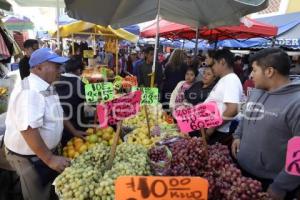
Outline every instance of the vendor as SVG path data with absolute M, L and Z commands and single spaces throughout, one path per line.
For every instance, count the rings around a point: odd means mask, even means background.
M 232 146 L 233 155 L 237 158 L 239 164 L 244 171 L 246 175 L 261 181 L 265 190 L 276 200 L 292 199 L 296 189 L 300 187 L 300 177 L 288 174 L 285 170 L 285 165 L 287 146 L 289 140 L 296 136 L 300 136 L 300 104 L 299 100 L 300 94 L 300 82 L 290 82 L 289 75 L 291 64 L 289 57 L 283 50 L 275 48 L 270 48 L 259 51 L 250 58 L 253 69 L 252 76 L 256 89 L 251 90 L 249 99 L 245 106 L 242 119 L 234 135 L 235 139 Z
M 32 53 L 29 62 L 31 68 L 29 76 L 17 84 L 11 94 L 8 107 L 6 122 L 6 130 L 4 138 L 4 142 L 7 152 L 7 159 L 11 165 L 16 171 L 20 178 L 22 192 L 24 200 L 34 200 L 49 199 L 51 185 L 56 175 L 70 165 L 69 159 L 56 155 L 56 150 L 61 138 L 62 132 L 64 125 L 72 132 L 81 133 L 77 130 L 67 121 L 63 121 L 63 111 L 60 104 L 59 99 L 51 84 L 59 78 L 60 69 L 60 65 L 69 59 L 61 57 L 56 54 L 47 48 L 42 48 Z
M 86 122 L 84 112 L 84 106 L 85 98 L 84 85 L 80 78 L 80 74 L 81 75 L 84 68 L 84 64 L 83 64 L 82 60 L 76 57 L 72 57 L 69 61 L 66 62 L 63 66 L 65 70 L 65 73 L 61 75 L 59 82 L 55 84 L 55 87 L 60 99 L 61 104 L 62 102 L 62 107 L 64 111 L 65 117 L 67 117 L 75 128 L 79 130 L 84 130 L 83 126 L 84 126 Z M 65 129 L 64 129 L 62 138 L 61 143 L 64 147 L 68 141 L 74 136 L 72 133 Z M 82 135 L 74 135 L 80 137 Z
M 210 93 L 205 102 L 216 102 L 218 107 L 222 115 L 224 122 L 220 127 L 207 129 L 206 132 L 209 144 L 213 144 L 219 142 L 225 144 L 231 143 L 232 137 L 229 131 L 230 127 L 231 121 L 238 113 L 238 108 L 241 101 L 243 92 L 242 87 L 240 80 L 237 75 L 233 71 L 234 59 L 234 55 L 227 49 L 222 49 L 224 50 L 219 50 L 214 53 L 213 62 L 212 68 L 215 75 L 219 80 Z

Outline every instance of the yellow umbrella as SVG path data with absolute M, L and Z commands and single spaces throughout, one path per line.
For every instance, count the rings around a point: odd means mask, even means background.
M 78 22 L 71 23 L 60 27 L 59 29 L 60 37 L 71 37 L 73 33 L 74 34 L 91 34 L 100 35 L 100 36 L 127 40 L 131 42 L 136 43 L 138 40 L 138 36 L 134 35 L 135 34 L 130 33 L 123 29 L 114 29 L 109 26 L 105 27 L 91 23 L 82 21 L 76 21 Z M 57 31 L 54 31 L 51 33 L 52 37 L 56 37 Z

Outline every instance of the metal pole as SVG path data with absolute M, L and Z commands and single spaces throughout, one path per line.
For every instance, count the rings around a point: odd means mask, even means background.
M 194 57 L 196 57 L 198 53 L 198 48 L 199 34 L 199 24 L 196 28 L 196 41 L 195 48 Z
M 156 21 L 157 19 L 156 24 L 156 36 L 155 41 L 154 56 L 152 68 L 151 83 L 151 87 L 154 87 L 155 71 L 156 62 L 157 58 L 157 54 L 159 45 L 159 28 L 160 12 L 160 0 L 158 0 L 158 11 Z
M 56 1 L 57 5 L 57 8 L 56 13 L 57 11 L 56 15 L 57 21 L 57 48 L 60 49 L 61 49 L 60 46 L 60 34 L 59 25 L 59 21 L 60 11 L 59 0 Z

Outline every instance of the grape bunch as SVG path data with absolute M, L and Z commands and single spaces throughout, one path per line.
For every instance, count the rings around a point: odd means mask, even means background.
M 156 172 L 159 165 L 152 165 L 152 162 L 157 163 L 167 160 L 165 151 L 163 150 L 162 145 L 166 145 L 172 154 L 170 166 L 165 166 L 166 168 L 163 174 L 154 173 L 155 175 L 174 176 L 199 176 L 207 179 L 209 184 L 208 199 L 215 200 L 262 200 L 271 200 L 267 193 L 262 192 L 262 187 L 260 182 L 243 176 L 241 171 L 236 166 L 230 156 L 230 153 L 227 146 L 219 144 L 211 145 L 208 146 L 206 151 L 204 144 L 201 138 L 196 138 L 184 137 L 180 138 L 176 137 L 177 138 L 170 138 L 160 142 L 149 150 L 149 157 L 151 161 L 151 168 L 152 172 Z
M 201 170 L 205 165 L 206 156 L 206 152 L 204 147 L 203 142 L 200 138 L 195 138 L 186 137 L 182 138 L 168 138 L 161 142 L 161 144 L 166 146 L 170 151 L 172 156 L 171 163 L 162 175 L 177 176 L 196 176 L 200 174 Z M 165 156 L 167 155 L 160 146 L 153 146 L 149 151 L 149 157 L 152 162 L 157 162 L 166 160 L 170 159 Z M 156 171 L 155 165 L 151 165 L 152 167 L 152 171 Z
M 99 143 L 94 147 L 78 157 L 72 162 L 70 167 L 66 168 L 63 173 L 59 175 L 55 181 L 55 188 L 61 199 L 68 200 L 74 199 L 79 200 L 114 200 L 114 182 L 119 176 L 130 175 L 128 176 L 150 175 L 150 168 L 147 155 L 147 149 L 141 145 L 123 143 L 117 147 L 115 159 L 111 170 L 106 170 L 107 161 L 109 156 L 110 148 L 103 143 Z

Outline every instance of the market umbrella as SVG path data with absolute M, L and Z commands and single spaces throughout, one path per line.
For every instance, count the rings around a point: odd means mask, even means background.
M 10 17 L 5 17 L 3 20 L 5 25 L 8 30 L 13 30 L 17 31 L 30 30 L 34 28 L 34 25 L 32 21 L 28 18 L 24 16 L 23 17 L 9 16 Z
M 11 10 L 11 4 L 9 3 L 5 0 L 0 0 L 0 9 L 6 10 L 9 11 Z
M 181 24 L 186 24 L 194 27 L 201 26 L 213 27 L 231 24 L 239 24 L 239 18 L 245 15 L 262 10 L 267 7 L 269 1 L 265 0 L 184 0 L 112 0 L 108 1 L 88 0 L 65 0 L 67 13 L 70 17 L 106 26 L 110 25 L 114 27 L 122 27 L 143 22 L 152 20 L 156 18 L 158 13 L 161 18 Z
M 169 21 L 189 25 L 196 28 L 197 31 L 199 27 L 206 27 L 210 28 L 219 26 L 239 23 L 239 18 L 245 15 L 262 10 L 268 6 L 268 0 L 185 0 L 113 0 L 109 1 L 87 0 L 65 0 L 66 10 L 70 17 L 106 26 L 110 25 L 114 27 L 122 27 L 147 21 L 157 18 L 156 45 L 155 43 L 154 61 L 156 61 L 157 54 L 159 26 L 158 21 L 160 17 Z M 152 71 L 155 69 L 155 62 L 153 62 Z M 153 78 L 151 82 L 153 86 Z
M 110 37 L 120 39 L 124 39 L 129 41 L 135 43 L 138 41 L 138 36 L 135 35 L 123 29 L 114 29 L 109 26 L 106 27 L 97 25 L 92 23 L 81 21 L 75 21 L 75 22 L 68 24 L 59 27 L 59 31 L 60 37 L 71 37 L 73 33 L 74 34 L 87 33 L 101 35 L 104 37 Z M 57 31 L 53 31 L 52 33 L 52 37 L 56 37 Z
M 231 26 L 224 26 L 218 27 L 211 29 L 204 27 L 199 29 L 199 37 L 207 40 L 212 41 L 230 39 L 245 39 L 257 37 L 272 37 L 276 35 L 278 28 L 275 26 L 259 22 L 255 20 L 245 17 L 239 25 Z M 170 39 L 186 39 L 190 40 L 196 38 L 196 32 L 195 28 L 185 25 L 175 23 L 164 20 L 160 20 L 159 25 L 160 23 L 160 33 L 159 31 L 160 36 Z M 141 36 L 147 38 L 151 37 L 155 37 L 156 33 L 156 22 L 153 22 L 153 24 L 145 28 L 141 32 Z

